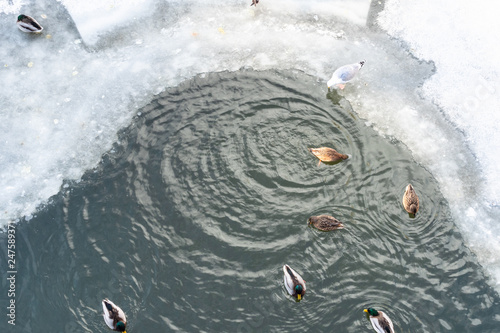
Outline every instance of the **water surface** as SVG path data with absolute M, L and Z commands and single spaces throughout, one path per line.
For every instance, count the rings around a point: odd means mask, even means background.
M 87 172 L 79 182 L 66 182 L 57 196 L 30 221 L 22 221 L 17 227 L 18 280 L 17 325 L 13 328 L 0 320 L 0 330 L 12 332 L 96 332 L 107 331 L 101 315 L 100 299 L 107 297 L 122 307 L 129 321 L 127 332 L 304 332 L 353 332 L 372 331 L 362 308 L 370 306 L 384 310 L 392 318 L 397 332 L 497 332 L 500 326 L 499 297 L 489 285 L 474 255 L 467 249 L 451 217 L 450 210 L 431 174 L 413 161 L 406 147 L 396 141 L 387 141 L 361 121 L 344 98 L 336 92 L 326 93 L 324 83 L 299 71 L 241 71 L 204 74 L 166 91 L 139 112 L 130 126 L 119 133 L 119 139 L 96 168 Z M 307 293 L 301 302 L 295 302 L 284 290 L 281 267 L 286 262 L 307 280 Z M 307 217 L 322 214 L 334 215 L 346 225 L 345 229 L 326 233 L 307 227 Z M 307 147 L 330 146 L 351 158 L 335 165 L 319 165 Z M 421 209 L 414 220 L 402 208 L 401 199 L 407 183 L 412 183 L 420 197 Z M 0 249 L 6 249 L 5 236 L 0 237 Z M 0 303 L 6 305 L 6 295 L 2 293 Z

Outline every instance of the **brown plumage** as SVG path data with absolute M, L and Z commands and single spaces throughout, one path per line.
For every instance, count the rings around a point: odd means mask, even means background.
M 340 221 L 335 218 L 331 216 L 325 215 L 321 215 L 319 216 L 311 216 L 308 220 L 308 224 L 311 225 L 311 224 L 316 228 L 323 231 L 329 231 L 337 229 L 341 229 L 345 227 L 344 226 Z
M 418 212 L 419 208 L 419 199 L 414 189 L 410 183 L 406 188 L 402 201 L 404 207 L 407 212 L 411 214 L 415 214 Z
M 336 150 L 328 147 L 322 147 L 318 148 L 308 148 L 309 151 L 317 157 L 320 161 L 319 163 L 324 162 L 330 163 L 335 162 L 341 161 L 347 159 L 348 157 L 347 155 L 338 153 Z

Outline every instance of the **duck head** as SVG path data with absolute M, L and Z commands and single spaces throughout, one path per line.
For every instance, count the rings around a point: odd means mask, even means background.
M 378 311 L 372 308 L 367 308 L 369 309 L 364 309 L 364 313 L 365 312 L 372 316 L 377 316 L 379 315 Z
M 116 327 L 116 331 L 122 332 L 126 333 L 125 329 L 125 325 L 122 321 L 118 321 L 120 322 L 117 322 Z
M 303 289 L 302 285 L 296 285 L 295 287 L 295 291 L 297 295 L 297 299 L 300 300 L 301 300 L 301 296 L 302 296 Z

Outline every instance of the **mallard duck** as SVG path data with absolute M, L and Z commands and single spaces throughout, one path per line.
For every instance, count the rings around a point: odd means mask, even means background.
M 110 328 L 115 331 L 121 332 L 125 332 L 127 323 L 126 321 L 126 317 L 122 309 L 106 298 L 102 301 L 103 313 L 104 320 L 108 326 Z
M 283 267 L 285 288 L 289 294 L 295 297 L 299 300 L 305 295 L 306 289 L 305 280 L 303 280 L 301 276 L 286 264 Z
M 346 83 L 354 78 L 355 76 L 364 65 L 365 61 L 359 61 L 361 62 L 342 66 L 333 72 L 331 79 L 327 83 L 328 88 L 333 87 L 339 87 L 340 89 L 344 89 Z
M 418 212 L 419 208 L 419 199 L 414 189 L 410 183 L 406 188 L 402 201 L 405 209 L 409 214 L 413 214 L 413 216 Z
M 259 2 L 259 0 L 252 0 L 252 2 L 251 6 L 254 5 L 256 6 Z
M 322 163 L 320 162 L 325 162 L 329 163 L 336 162 L 347 159 L 348 155 L 338 153 L 336 150 L 328 147 L 322 147 L 318 148 L 308 148 L 309 151 L 319 159 L 319 161 L 318 165 Z
M 43 27 L 33 18 L 29 16 L 22 14 L 18 16 L 17 20 L 17 24 L 19 29 L 24 32 L 33 33 L 40 33 L 43 29 Z
M 372 308 L 368 308 L 363 311 L 369 314 L 369 318 L 372 325 L 376 332 L 381 333 L 394 333 L 394 329 L 393 324 L 389 317 L 383 312 L 382 311 L 378 311 Z
M 337 229 L 341 229 L 345 227 L 344 226 L 340 221 L 335 218 L 331 216 L 325 215 L 321 215 L 319 216 L 311 216 L 308 220 L 308 224 L 311 225 L 311 224 L 316 228 L 323 231 L 329 231 Z

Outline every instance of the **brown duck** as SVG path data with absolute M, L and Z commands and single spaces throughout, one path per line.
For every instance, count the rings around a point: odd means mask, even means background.
M 419 208 L 419 199 L 414 189 L 410 183 L 406 188 L 402 201 L 404 207 L 407 212 L 414 215 L 418 212 Z
M 319 216 L 311 216 L 308 220 L 308 224 L 311 225 L 311 224 L 316 228 L 323 231 L 329 231 L 337 229 L 341 229 L 345 227 L 344 226 L 340 221 L 335 218 L 331 216 L 325 215 L 321 215 Z
M 335 149 L 327 147 L 322 147 L 318 148 L 308 148 L 309 151 L 319 159 L 319 161 L 318 166 L 321 162 L 325 162 L 329 163 L 341 161 L 347 159 L 348 157 L 347 155 L 338 153 Z

